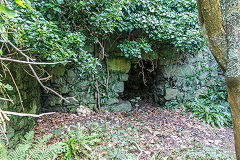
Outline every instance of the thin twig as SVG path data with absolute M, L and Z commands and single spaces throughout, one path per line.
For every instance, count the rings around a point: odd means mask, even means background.
M 2 38 L 8 43 L 16 50 L 27 59 L 33 61 L 35 60 L 31 58 L 25 54 L 18 48 L 13 44 L 2 34 L 1 33 Z
M 49 90 L 50 91 L 56 95 L 62 99 L 60 100 L 63 100 L 67 102 L 70 102 L 68 100 L 58 93 L 52 89 L 46 86 L 42 83 L 40 79 L 31 65 L 32 64 L 28 64 L 29 66 L 29 67 L 34 75 L 38 82 L 45 90 Z
M 143 61 L 141 60 L 138 63 L 142 70 L 142 72 L 140 72 L 139 74 L 142 74 L 143 77 L 143 82 L 145 86 L 147 86 L 147 81 L 145 77 L 145 73 L 144 73 L 145 66 L 144 66 Z M 140 62 L 142 62 L 140 63 Z M 142 63 L 142 64 L 141 64 Z
M 102 43 L 98 40 L 97 41 L 101 48 L 101 52 L 99 58 L 100 60 L 104 59 L 105 53 L 105 49 Z M 102 58 L 101 56 L 102 54 Z
M 15 86 L 18 93 L 21 106 L 24 112 L 24 110 L 23 103 L 20 92 L 16 83 L 11 73 L 11 72 L 7 66 L 3 63 L 1 63 L 5 68 L 5 70 L 6 68 Z
M 96 85 L 95 85 L 97 93 L 97 98 L 98 110 L 100 111 L 101 106 L 100 101 L 100 94 L 98 82 L 96 79 Z
M 142 153 L 143 153 L 143 149 L 142 151 L 138 144 L 134 141 L 133 141 L 137 147 L 140 151 L 140 153 L 137 158 L 137 160 L 139 160 Z
M 44 113 L 37 115 L 33 114 L 21 113 L 13 112 L 0 110 L 1 113 L 13 115 L 17 116 L 21 116 L 34 117 L 38 118 L 39 117 L 46 115 L 55 114 L 55 112 Z
M 57 64 L 70 62 L 72 61 L 68 61 L 54 62 L 35 62 L 23 61 L 15 59 L 10 58 L 6 58 L 0 57 L 0 60 L 9 61 L 20 63 L 27 64 L 43 65 L 48 65 Z
M 108 61 L 108 57 L 106 55 L 106 66 L 107 74 L 106 87 L 106 92 L 108 92 L 108 88 L 109 78 L 109 74 Z
M 52 89 L 48 87 L 45 86 L 41 81 L 39 77 L 36 73 L 32 66 L 30 65 L 32 64 L 28 64 L 28 65 L 35 77 L 39 83 L 45 90 L 49 90 L 50 91 L 61 98 L 61 100 L 63 100 L 67 102 L 70 102 L 67 100 L 61 95 Z M 33 61 L 35 60 L 31 58 L 25 54 L 13 44 L 2 34 L 1 33 L 2 38 L 7 42 L 22 55 L 26 58 L 27 62 Z
M 13 100 L 11 99 L 1 98 L 0 96 L 0 100 L 13 102 Z

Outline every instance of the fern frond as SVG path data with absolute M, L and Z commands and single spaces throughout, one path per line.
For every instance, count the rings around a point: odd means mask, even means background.
M 55 144 L 47 146 L 47 142 L 49 141 L 52 136 L 53 135 L 46 135 L 39 139 L 33 143 L 34 133 L 35 132 L 31 131 L 27 134 L 26 135 L 24 141 L 23 139 L 23 144 L 19 144 L 14 151 L 11 152 L 8 157 L 2 160 L 27 160 L 25 159 L 32 160 L 47 160 L 56 159 L 58 155 L 63 149 L 63 145 L 59 144 Z
M 6 160 L 7 158 L 8 151 L 7 150 L 0 142 L 0 159 L 2 160 Z
M 17 146 L 15 150 L 11 152 L 7 159 L 8 160 L 17 160 L 15 159 L 20 160 L 26 160 L 27 153 L 28 149 L 32 146 L 29 144 L 21 144 Z

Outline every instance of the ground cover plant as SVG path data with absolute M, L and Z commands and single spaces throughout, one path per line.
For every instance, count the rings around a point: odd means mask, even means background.
M 161 110 L 158 108 L 152 108 L 151 105 L 139 100 L 139 103 L 138 109 L 133 111 L 131 116 L 129 116 L 125 113 L 112 113 L 106 112 L 101 114 L 97 114 L 86 117 L 78 116 L 74 114 L 56 113 L 56 114 L 40 118 L 34 130 L 37 138 L 42 136 L 45 134 L 53 134 L 53 138 L 49 142 L 54 144 L 55 143 L 62 142 L 72 144 L 74 149 L 78 148 L 77 152 L 74 153 L 79 155 L 77 156 L 93 159 L 178 159 L 176 158 L 184 159 L 234 159 L 234 153 L 233 132 L 231 128 L 217 128 L 213 129 L 210 125 L 203 125 L 202 121 L 197 121 L 193 119 L 189 119 L 190 114 L 183 114 L 183 110 L 179 109 L 171 110 Z M 85 137 L 83 141 L 79 143 L 75 143 L 79 138 L 67 134 L 72 123 L 75 127 L 73 135 L 83 135 L 79 137 Z M 83 144 L 87 144 L 92 149 L 85 149 L 86 154 L 82 154 L 80 148 L 84 148 Z M 64 151 L 58 156 L 63 158 Z M 80 132 L 75 132 L 80 129 Z M 80 125 L 74 125 L 79 123 Z

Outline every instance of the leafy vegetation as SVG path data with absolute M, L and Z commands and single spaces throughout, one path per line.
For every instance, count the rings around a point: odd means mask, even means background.
M 80 124 L 77 125 L 79 126 L 70 126 L 69 130 L 68 131 L 68 135 L 63 142 L 64 147 L 62 159 L 79 159 L 79 157 L 93 158 L 91 154 L 92 151 L 93 153 L 93 146 L 94 146 L 101 143 L 102 142 L 101 135 L 97 133 L 96 132 L 96 131 L 88 135 L 84 133 Z
M 214 127 L 216 125 L 221 128 L 225 125 L 226 126 L 232 126 L 231 114 L 229 106 L 227 102 L 227 95 L 226 90 L 220 88 L 218 89 L 217 90 L 216 85 L 221 83 L 217 83 L 214 85 L 212 85 L 208 87 L 207 93 L 202 94 L 194 101 L 186 105 L 187 109 L 191 111 L 192 113 L 191 117 L 195 117 L 197 119 L 203 119 L 204 123 L 210 124 Z
M 85 35 L 88 43 L 94 43 L 98 44 L 101 40 L 112 36 L 117 33 L 122 35 L 121 39 L 125 38 L 120 45 L 122 52 L 125 56 L 130 58 L 135 57 L 140 58 L 139 53 L 145 53 L 154 54 L 153 50 L 157 49 L 163 44 L 171 44 L 176 47 L 178 52 L 182 51 L 192 53 L 200 49 L 203 45 L 203 41 L 199 32 L 199 28 L 196 24 L 197 18 L 196 2 L 191 0 L 165 1 L 147 1 L 143 0 L 125 1 L 108 0 L 96 1 L 85 0 L 83 1 L 70 1 L 66 2 L 60 1 L 51 1 L 48 0 L 44 1 L 34 1 L 35 8 L 42 13 L 47 20 L 55 23 L 65 31 L 67 30 L 73 32 L 80 32 Z
M 60 155 L 62 159 L 84 158 L 88 158 L 93 159 L 99 155 L 99 151 L 101 153 L 102 159 L 126 159 L 128 157 L 134 157 L 134 155 L 128 153 L 128 150 L 126 150 L 126 147 L 131 150 L 132 149 L 136 149 L 136 147 L 132 144 L 135 138 L 129 136 L 134 134 L 134 129 L 130 129 L 130 128 L 126 131 L 122 129 L 117 124 L 113 127 L 117 130 L 110 131 L 112 127 L 108 127 L 108 124 L 104 124 L 102 125 L 97 122 L 94 122 L 87 125 L 82 125 L 78 124 L 77 126 L 70 126 L 69 130 L 68 130 L 67 134 L 62 136 L 65 140 L 63 142 L 63 151 Z M 113 147 L 107 142 L 113 142 L 118 145 Z
M 173 159 L 176 157 L 178 157 L 178 159 L 182 159 L 191 160 L 191 159 L 198 160 L 205 160 L 203 159 L 214 160 L 218 159 L 223 160 L 230 160 L 234 158 L 228 153 L 228 152 L 221 149 L 215 146 L 211 147 L 201 147 L 201 145 L 199 144 L 197 144 L 193 147 L 191 147 L 187 149 L 177 150 L 173 151 L 171 154 L 167 156 L 167 159 Z M 157 160 L 161 160 L 164 158 L 158 157 L 160 156 L 155 156 L 154 159 Z
M 55 144 L 47 146 L 47 142 L 50 140 L 51 136 L 52 135 L 47 135 L 38 140 L 34 142 L 33 143 L 34 133 L 35 132 L 31 131 L 27 134 L 26 134 L 24 138 L 20 144 L 19 143 L 15 149 L 16 150 L 7 150 L 4 146 L 0 145 L 0 159 L 5 160 L 17 160 L 15 159 L 22 160 L 27 160 L 25 159 L 34 160 L 54 159 L 56 159 L 58 154 L 61 152 L 62 148 L 62 146 L 60 145 L 55 145 Z

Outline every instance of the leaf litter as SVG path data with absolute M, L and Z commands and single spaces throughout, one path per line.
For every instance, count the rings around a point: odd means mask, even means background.
M 52 134 L 53 136 L 49 143 L 50 144 L 58 143 L 64 139 L 60 136 L 65 134 L 70 125 L 75 125 L 78 123 L 85 127 L 93 123 L 97 123 L 101 125 L 108 124 L 105 136 L 105 144 L 107 144 L 103 150 L 99 149 L 95 151 L 98 156 L 96 159 L 105 159 L 102 157 L 109 157 L 106 159 L 111 159 L 109 151 L 106 151 L 106 148 L 112 148 L 119 146 L 127 152 L 135 155 L 135 159 L 143 160 L 160 159 L 185 159 L 183 155 L 187 155 L 189 159 L 195 159 L 194 156 L 204 154 L 209 151 L 209 156 L 217 147 L 217 151 L 224 151 L 224 154 L 229 154 L 231 159 L 235 159 L 234 138 L 233 128 L 213 128 L 209 125 L 204 125 L 202 121 L 198 121 L 193 118 L 189 119 L 190 113 L 184 113 L 183 109 L 170 110 L 154 107 L 150 104 L 142 101 L 136 110 L 135 108 L 130 115 L 123 112 L 117 113 L 111 112 L 91 113 L 91 115 L 85 116 L 69 113 L 59 113 L 44 116 L 38 119 L 34 129 L 36 139 L 47 134 Z

